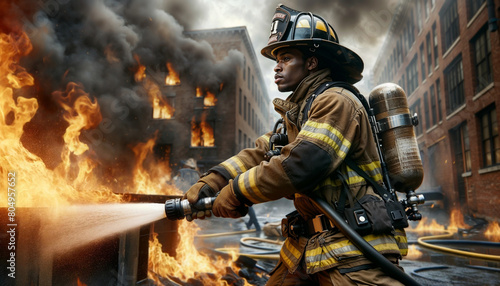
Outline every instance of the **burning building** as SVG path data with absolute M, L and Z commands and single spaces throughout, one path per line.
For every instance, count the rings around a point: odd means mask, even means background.
M 498 16 L 499 1 L 423 1 L 401 2 L 393 17 L 389 32 L 375 66 L 374 75 L 375 84 L 386 82 L 398 83 L 406 91 L 411 111 L 418 114 L 420 123 L 416 128 L 416 134 L 424 166 L 424 182 L 418 191 L 438 194 L 443 193 L 449 207 L 459 208 L 465 213 L 473 213 L 478 216 L 498 221 L 500 200 L 500 141 L 498 131 L 500 89 L 498 85 L 500 74 L 498 67 L 500 63 Z
M 0 200 L 1 242 L 9 238 L 6 221 L 10 221 L 12 248 L 2 247 L 0 255 L 4 262 L 11 256 L 17 256 L 12 268 L 19 279 L 8 281 L 18 285 L 108 284 L 112 281 L 132 284 L 141 279 L 172 275 L 186 281 L 200 271 L 218 273 L 209 259 L 196 251 L 192 241 L 197 228 L 187 222 L 152 224 L 165 216 L 163 204 L 166 198 L 180 196 L 181 192 L 169 183 L 173 169 L 179 160 L 192 156 L 205 164 L 215 163 L 250 143 L 267 125 L 265 121 L 268 101 L 245 28 L 229 29 L 225 34 L 230 36 L 233 48 L 216 50 L 209 42 L 188 37 L 182 25 L 165 9 L 167 1 L 41 1 L 19 0 L 0 3 L 0 153 L 0 167 L 2 196 Z M 146 214 L 156 213 L 156 217 L 137 222 L 139 208 Z M 245 104 L 244 118 L 237 107 L 243 97 Z M 151 202 L 157 208 L 138 203 Z M 9 276 L 3 267 L 2 279 Z M 241 144 L 237 139 L 241 129 Z M 136 202 L 135 206 L 123 203 Z
M 208 42 L 215 53 L 215 60 L 222 61 L 232 52 L 239 51 L 242 57 L 238 67 L 230 72 L 235 75 L 228 80 L 209 85 L 200 84 L 193 84 L 187 80 L 191 73 L 181 74 L 178 83 L 171 85 L 165 83 L 163 97 L 175 109 L 171 118 L 157 118 L 153 107 L 153 116 L 150 116 L 152 126 L 159 131 L 156 148 L 161 152 L 168 152 L 171 166 L 175 166 L 187 158 L 195 158 L 198 162 L 199 168 L 204 171 L 228 158 L 244 148 L 252 146 L 255 139 L 270 128 L 270 103 L 253 47 L 245 27 L 227 28 L 184 32 L 186 36 L 199 42 Z M 209 72 L 205 76 L 210 79 L 213 75 Z

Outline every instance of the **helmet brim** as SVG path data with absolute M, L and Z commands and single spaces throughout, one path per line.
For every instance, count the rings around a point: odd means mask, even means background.
M 309 49 L 322 58 L 329 61 L 330 67 L 334 69 L 339 73 L 343 73 L 349 83 L 356 83 L 362 79 L 362 73 L 364 68 L 364 64 L 361 58 L 353 51 L 339 44 L 326 40 L 313 38 L 315 39 L 308 39 L 277 42 L 268 45 L 261 50 L 262 55 L 272 60 L 276 60 L 276 53 L 279 49 L 288 47 L 293 48 L 307 48 Z

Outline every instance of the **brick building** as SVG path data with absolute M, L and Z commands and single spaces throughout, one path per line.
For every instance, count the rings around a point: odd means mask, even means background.
M 420 124 L 415 128 L 424 168 L 424 181 L 419 190 L 442 189 L 449 207 L 459 208 L 464 213 L 495 220 L 500 219 L 500 141 L 498 131 L 500 96 L 500 36 L 498 28 L 500 0 L 444 0 L 440 1 L 426 0 L 402 1 L 394 15 L 386 40 L 377 61 L 373 76 L 374 84 L 389 82 L 396 82 L 406 91 L 411 112 L 419 115 Z
M 255 138 L 271 129 L 272 124 L 270 117 L 270 102 L 252 44 L 247 31 L 246 27 L 216 29 L 184 32 L 186 36 L 200 42 L 205 41 L 210 44 L 217 61 L 223 61 L 232 50 L 238 50 L 241 61 L 234 71 L 230 71 L 233 75 L 231 82 L 221 82 L 214 88 L 203 87 L 187 84 L 189 74 L 180 74 L 178 79 L 169 84 L 161 86 L 161 97 L 159 106 L 153 104 L 152 116 L 152 129 L 160 131 L 154 149 L 157 156 L 168 161 L 174 172 L 178 169 L 182 160 L 189 158 L 195 158 L 202 173 L 209 168 L 232 156 L 244 148 L 253 146 Z M 168 110 L 162 110 L 166 105 Z

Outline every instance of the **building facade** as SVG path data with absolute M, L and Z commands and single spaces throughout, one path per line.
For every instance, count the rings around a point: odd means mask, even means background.
M 178 78 L 171 81 L 167 79 L 160 89 L 160 97 L 153 106 L 151 117 L 152 129 L 158 130 L 156 144 L 154 148 L 156 156 L 168 162 L 174 172 L 181 167 L 183 161 L 189 158 L 194 158 L 197 162 L 201 173 L 213 166 L 234 155 L 242 149 L 253 146 L 254 140 L 264 133 L 270 130 L 270 102 L 253 46 L 249 37 L 246 27 L 237 27 L 208 30 L 191 31 L 185 32 L 185 36 L 196 41 L 208 43 L 215 57 L 215 62 L 228 62 L 228 56 L 232 53 L 232 58 L 238 58 L 238 64 L 233 66 L 228 65 L 230 69 L 225 73 L 230 75 L 225 80 L 211 86 L 198 85 L 190 76 L 189 72 L 179 73 Z M 167 74 L 175 75 L 174 66 Z M 200 82 L 206 82 L 210 80 L 200 78 Z M 209 79 L 213 74 L 207 73 Z
M 424 168 L 424 181 L 419 189 L 423 191 L 440 189 L 444 192 L 448 207 L 460 209 L 464 213 L 495 220 L 500 219 L 500 141 L 498 131 L 500 96 L 500 33 L 498 27 L 500 1 L 496 0 L 420 0 L 416 1 L 402 1 L 393 17 L 389 32 L 377 61 L 373 76 L 374 84 L 393 82 L 399 84 L 406 92 L 411 114 L 417 113 L 420 123 L 415 129 Z

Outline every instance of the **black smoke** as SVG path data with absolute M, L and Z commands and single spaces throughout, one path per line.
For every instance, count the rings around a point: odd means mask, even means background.
M 234 70 L 242 61 L 242 54 L 232 50 L 224 60 L 216 61 L 212 47 L 206 42 L 198 42 L 184 35 L 186 28 L 191 28 L 192 19 L 202 11 L 199 5 L 188 5 L 186 1 L 154 0 L 150 1 L 136 0 L 49 0 L 45 1 L 23 0 L 0 5 L 3 20 L 10 14 L 12 19 L 0 21 L 0 26 L 4 32 L 14 31 L 20 26 L 28 35 L 33 45 L 33 50 L 28 57 L 22 60 L 22 64 L 35 78 L 35 85 L 30 95 L 37 98 L 40 106 L 34 118 L 26 125 L 22 141 L 29 150 L 41 157 L 49 168 L 55 168 L 60 162 L 59 154 L 63 145 L 62 135 L 68 125 L 62 117 L 63 111 L 59 102 L 69 82 L 77 82 L 90 97 L 98 102 L 103 119 L 100 125 L 83 132 L 80 139 L 90 146 L 86 155 L 91 157 L 102 167 L 100 171 L 104 177 L 116 177 L 116 171 L 133 167 L 134 155 L 130 148 L 140 142 L 144 142 L 154 136 L 150 115 L 151 104 L 143 87 L 133 79 L 138 66 L 137 57 L 147 69 L 148 77 L 153 80 L 162 81 L 168 72 L 165 63 L 170 62 L 186 85 L 214 89 L 234 76 Z

